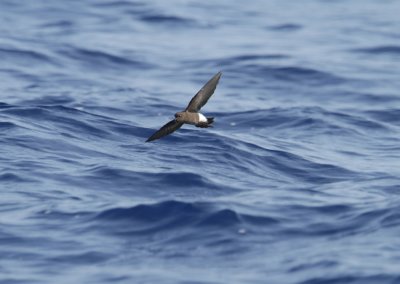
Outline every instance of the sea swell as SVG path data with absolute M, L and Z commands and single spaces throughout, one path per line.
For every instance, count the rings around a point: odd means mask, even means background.
M 94 1 L 0 3 L 0 49 L 2 82 L 0 86 L 0 184 L 2 197 L 0 201 L 0 283 L 267 283 L 398 283 L 399 212 L 400 104 L 397 60 L 398 54 L 398 5 L 395 1 L 383 2 L 301 1 L 289 4 L 278 1 L 256 1 L 253 5 L 237 2 L 201 3 L 197 1 Z M 211 128 L 202 129 L 187 125 L 159 140 L 146 144 L 146 139 L 183 109 L 205 82 L 220 70 L 223 74 L 215 92 L 201 112 L 216 119 Z

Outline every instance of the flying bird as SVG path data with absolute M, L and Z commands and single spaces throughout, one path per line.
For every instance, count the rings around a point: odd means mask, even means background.
M 212 127 L 212 125 L 214 118 L 205 116 L 199 112 L 201 108 L 205 105 L 214 92 L 221 76 L 223 72 L 219 72 L 210 79 L 198 92 L 191 100 L 185 110 L 181 112 L 177 112 L 175 115 L 175 119 L 169 122 L 163 126 L 150 137 L 145 141 L 148 142 L 159 139 L 175 131 L 181 127 L 185 123 L 194 125 L 197 127 L 205 128 Z

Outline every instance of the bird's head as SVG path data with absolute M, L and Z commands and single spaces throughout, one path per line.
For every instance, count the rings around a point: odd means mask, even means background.
M 179 122 L 183 120 L 183 113 L 181 112 L 179 112 L 175 114 L 175 120 Z

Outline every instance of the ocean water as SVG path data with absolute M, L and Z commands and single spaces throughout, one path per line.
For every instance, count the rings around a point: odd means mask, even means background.
M 370 0 L 340 1 L 305 0 L 295 1 L 221 1 L 177 0 L 127 1 L 121 0 L 23 1 L 1 0 L 0 8 L 0 283 L 183 283 L 187 284 L 258 283 L 363 283 L 400 283 L 400 1 L 374 1 Z M 165 138 L 149 143 L 143 141 L 185 107 L 194 94 L 218 71 L 224 72 L 216 91 L 202 111 L 206 115 L 215 117 L 214 127 L 206 130 L 187 125 Z

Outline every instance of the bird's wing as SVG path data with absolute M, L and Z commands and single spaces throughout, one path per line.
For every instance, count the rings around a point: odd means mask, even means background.
M 214 92 L 221 76 L 223 72 L 219 72 L 210 79 L 198 92 L 191 100 L 185 111 L 194 112 L 198 112 L 207 102 L 211 96 Z
M 178 122 L 174 119 L 175 120 L 172 120 L 163 126 L 150 137 L 145 141 L 148 142 L 158 139 L 167 135 L 171 133 L 180 128 L 183 124 L 182 122 Z

